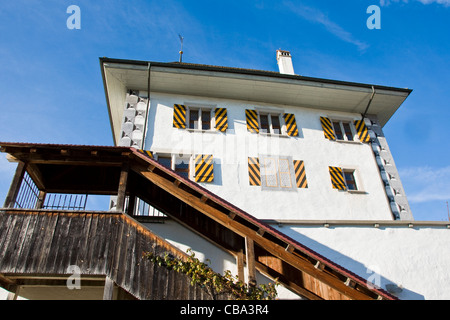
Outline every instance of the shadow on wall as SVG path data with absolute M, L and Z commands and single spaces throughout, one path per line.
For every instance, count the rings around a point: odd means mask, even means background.
M 367 266 L 327 246 L 296 231 L 291 229 L 286 225 L 281 228 L 275 225 L 271 226 L 300 243 L 308 247 L 321 255 L 345 268 L 355 274 L 365 279 L 367 284 L 373 284 L 387 291 L 402 300 L 425 300 L 425 296 L 406 288 L 400 288 L 392 281 L 384 277 L 376 270 L 372 270 Z M 329 227 L 329 229 L 333 229 L 333 227 Z
M 197 235 L 175 222 L 170 220 L 163 223 L 145 223 L 145 226 L 155 234 L 169 242 L 176 247 L 185 252 L 190 248 L 195 252 L 195 257 L 204 263 L 208 257 L 206 257 L 201 253 L 208 252 L 213 252 L 216 254 L 220 253 L 219 257 L 210 258 L 210 262 L 206 263 L 214 270 L 230 270 L 233 274 L 237 274 L 237 270 L 231 270 L 231 266 L 235 265 L 235 260 L 233 256 L 222 250 L 218 250 L 217 247 L 201 238 Z

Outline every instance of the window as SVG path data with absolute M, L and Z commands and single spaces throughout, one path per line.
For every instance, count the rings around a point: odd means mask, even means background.
M 201 124 L 201 118 L 199 122 L 199 113 L 198 110 L 191 110 L 193 109 L 189 110 L 189 128 L 192 129 L 198 129 L 198 126 L 200 122 Z
M 364 120 L 357 120 L 353 121 L 347 120 L 332 119 L 325 117 L 320 117 L 320 120 L 324 135 L 326 139 L 334 141 L 353 141 L 370 142 L 370 136 L 367 127 L 364 122 Z
M 202 130 L 210 130 L 211 128 L 211 111 L 207 111 L 203 110 L 201 113 L 201 120 L 202 126 L 201 124 Z
M 213 128 L 220 132 L 226 132 L 228 125 L 227 109 L 225 108 L 199 107 L 187 107 L 181 104 L 174 104 L 173 115 L 173 127 L 179 129 L 201 130 L 213 132 Z
M 351 123 L 348 121 L 337 121 L 335 120 L 332 122 L 336 139 L 336 140 L 353 141 L 354 141 L 354 135 Z
M 345 169 L 343 170 L 344 174 L 344 177 L 346 185 L 348 190 L 358 190 L 354 174 L 354 170 Z
M 263 156 L 259 157 L 260 161 L 261 183 L 262 189 L 268 189 L 272 190 L 276 189 L 281 190 L 293 190 L 296 186 L 292 161 L 293 160 L 288 157 Z
M 185 178 L 188 179 L 190 178 L 189 174 L 189 170 L 190 156 L 177 156 L 173 155 L 169 156 L 163 155 L 158 155 L 158 157 L 157 161 L 164 166 L 168 168 L 173 170 L 180 175 Z
M 191 129 L 210 130 L 211 128 L 211 109 L 207 108 L 189 108 L 189 118 L 188 122 L 189 122 L 188 128 Z
M 361 180 L 357 179 L 359 178 L 357 170 L 353 169 L 345 168 L 330 166 L 329 169 L 331 180 L 332 187 L 339 190 L 357 193 L 366 193 L 361 187 Z
M 164 166 L 170 169 L 171 169 L 171 157 L 167 156 L 158 156 L 158 160 L 157 161 Z
M 261 113 L 259 114 L 260 122 L 260 132 L 262 133 L 281 134 L 280 114 L 269 114 Z
M 164 166 L 174 171 L 179 175 L 187 179 L 191 179 L 197 182 L 205 182 L 209 183 L 214 181 L 214 162 L 213 155 L 209 154 L 205 155 L 200 154 L 193 157 L 190 155 L 176 155 L 158 154 L 157 161 Z
M 295 160 L 291 161 L 290 157 L 274 157 L 266 156 L 261 158 L 262 169 L 260 166 L 260 159 L 257 157 L 248 157 L 248 165 L 249 185 L 254 186 L 263 186 L 271 189 L 275 188 L 292 189 L 296 187 L 299 188 L 308 188 L 307 180 L 306 178 L 304 160 Z M 293 184 L 295 180 L 296 185 Z
M 176 160 L 174 166 L 174 171 L 184 178 L 189 179 L 189 158 L 176 158 Z
M 291 136 L 295 137 L 299 136 L 299 131 L 296 122 L 294 114 L 288 113 L 281 113 L 264 111 L 260 111 L 252 109 L 246 109 L 245 111 L 247 130 L 252 133 L 257 133 L 276 134 L 286 136 Z

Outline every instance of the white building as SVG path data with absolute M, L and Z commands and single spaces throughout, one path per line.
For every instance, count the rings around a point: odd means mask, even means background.
M 277 57 L 280 72 L 261 71 L 183 63 L 166 63 L 100 58 L 101 67 L 114 141 L 117 146 L 129 146 L 149 151 L 154 158 L 183 176 L 195 181 L 208 190 L 349 270 L 403 299 L 448 299 L 450 257 L 444 253 L 450 242 L 448 222 L 415 222 L 382 129 L 412 90 L 307 77 L 294 74 L 290 52 L 278 50 Z M 181 248 L 192 247 L 198 256 L 211 259 L 214 269 L 236 269 L 235 261 L 203 239 L 167 220 L 164 224 L 148 224 L 149 228 Z M 294 297 L 289 293 L 281 290 L 280 297 Z M 150 214 L 141 207 L 141 214 Z

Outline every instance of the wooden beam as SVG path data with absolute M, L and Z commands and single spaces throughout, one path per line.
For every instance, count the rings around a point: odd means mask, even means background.
M 319 270 L 322 271 L 324 270 L 325 266 L 324 264 L 319 261 L 317 261 L 314 267 Z
M 114 283 L 112 279 L 107 276 L 105 279 L 104 291 L 103 296 L 103 300 L 112 300 L 113 298 L 114 287 Z
M 35 208 L 38 209 L 42 209 L 44 204 L 46 195 L 47 193 L 45 191 L 41 191 L 40 189 L 39 193 Z
M 251 287 L 256 285 L 256 276 L 255 259 L 254 242 L 251 238 L 247 237 L 245 237 L 246 256 L 246 260 L 248 276 L 248 283 Z
M 123 164 L 124 160 L 128 160 L 128 157 L 124 159 L 124 157 L 120 155 L 112 155 L 104 154 L 100 157 L 94 157 L 89 153 L 79 155 L 77 154 L 66 155 L 60 153 L 54 154 L 56 153 L 50 154 L 36 153 L 18 154 L 14 153 L 15 158 L 27 163 L 43 164 L 68 165 L 72 164 L 76 165 L 99 166 L 120 166 Z
M 45 190 L 45 186 L 43 177 L 41 172 L 35 164 L 28 163 L 26 169 L 28 174 L 31 178 L 39 190 Z
M 238 280 L 242 282 L 246 281 L 245 280 L 244 275 L 244 254 L 242 248 L 237 254 L 236 258 L 238 275 Z
M 347 278 L 346 282 L 345 280 L 345 285 L 346 285 L 352 288 L 355 288 L 356 284 L 355 281 L 351 280 L 353 279 Z
M 292 253 L 293 252 L 295 248 L 290 244 L 289 243 L 285 249 L 286 251 Z
M 10 291 L 7 296 L 6 300 L 17 300 L 18 296 L 19 296 L 20 286 L 16 285 L 12 286 L 11 285 L 8 291 Z
M 257 233 L 259 236 L 263 236 L 265 232 L 266 231 L 262 228 L 259 228 L 257 232 Z
M 26 163 L 19 161 L 12 181 L 10 187 L 4 203 L 4 207 L 6 208 L 10 208 L 14 207 L 17 196 L 20 189 L 21 184 L 26 170 Z
M 214 220 L 219 223 L 225 226 L 242 237 L 251 239 L 272 254 L 296 268 L 308 274 L 351 299 L 363 300 L 361 299 L 371 299 L 373 298 L 364 293 L 347 286 L 337 277 L 327 272 L 317 270 L 311 262 L 299 256 L 285 250 L 287 244 L 283 247 L 264 237 L 257 236 L 255 231 L 248 227 L 234 220 L 229 219 L 228 214 L 218 210 L 206 204 L 201 202 L 197 196 L 174 186 L 173 183 L 155 173 L 146 171 L 146 169 L 141 170 L 137 165 L 133 169 L 148 179 L 156 185 Z
M 286 286 L 295 293 L 307 299 L 312 300 L 323 300 L 323 298 L 317 295 L 296 283 L 290 280 L 284 275 L 277 271 L 258 261 L 256 263 L 256 267 L 258 271 L 270 278 L 278 278 L 278 282 Z
M 128 175 L 129 168 L 128 164 L 124 164 L 121 171 L 119 183 L 118 193 L 116 205 L 116 211 L 120 211 L 123 212 L 124 210 L 125 199 Z

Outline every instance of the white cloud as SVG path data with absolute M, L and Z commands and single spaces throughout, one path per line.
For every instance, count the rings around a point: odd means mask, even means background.
M 446 6 L 450 6 L 450 0 L 412 0 L 414 1 L 418 1 L 425 5 L 432 4 L 434 3 Z M 386 6 L 394 2 L 400 2 L 407 3 L 410 1 L 408 0 L 380 0 L 380 5 L 382 6 Z
M 419 203 L 433 201 L 450 201 L 450 166 L 439 168 L 434 168 L 427 166 L 422 167 L 408 168 L 399 170 L 399 174 L 406 192 L 409 202 L 414 203 Z
M 357 46 L 359 50 L 364 50 L 368 48 L 368 44 L 357 39 L 349 32 L 334 22 L 329 19 L 327 15 L 315 8 L 305 6 L 301 4 L 295 4 L 295 5 L 291 2 L 285 2 L 285 5 L 290 8 L 291 11 L 300 17 L 314 23 L 317 23 L 325 27 L 326 30 L 339 38 L 344 41 L 353 44 Z
M 434 3 L 441 4 L 445 6 L 450 6 L 450 0 L 417 0 L 420 2 L 424 4 L 429 4 Z

